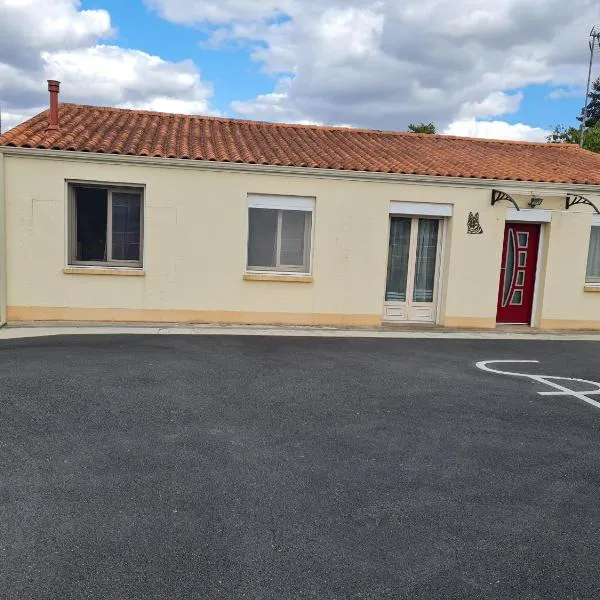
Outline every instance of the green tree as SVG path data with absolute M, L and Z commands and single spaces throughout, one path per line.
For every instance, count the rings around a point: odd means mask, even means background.
M 584 148 L 593 152 L 600 153 L 600 119 L 593 126 L 586 130 L 584 137 L 584 142 L 583 146 Z
M 436 127 L 434 123 L 430 122 L 431 123 L 424 123 L 414 124 L 412 123 L 408 125 L 408 132 L 414 133 L 435 134 L 436 132 Z
M 588 104 L 586 113 L 587 117 L 584 124 L 584 109 L 577 118 L 583 125 L 585 130 L 583 147 L 588 150 L 600 153 L 600 76 L 593 81 L 588 96 Z M 561 124 L 556 126 L 552 132 L 547 137 L 547 141 L 551 143 L 565 143 L 580 144 L 581 134 L 580 128 L 568 127 Z
M 580 144 L 580 129 L 573 127 L 567 127 L 563 125 L 557 125 L 547 138 L 547 141 L 551 143 L 563 143 Z M 591 151 L 600 153 L 600 120 L 585 131 L 584 142 L 584 148 Z
M 600 76 L 592 83 L 588 96 L 587 117 L 585 123 L 585 127 L 590 128 L 600 122 Z M 582 123 L 584 117 L 582 108 L 581 115 L 577 118 Z
M 562 143 L 579 144 L 580 138 L 580 130 L 574 127 L 568 127 L 559 123 L 546 138 L 549 143 Z

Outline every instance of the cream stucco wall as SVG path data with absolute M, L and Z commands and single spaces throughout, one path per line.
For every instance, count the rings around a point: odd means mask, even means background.
M 441 323 L 452 326 L 494 327 L 503 234 L 507 204 L 490 206 L 490 187 L 416 185 L 412 183 L 341 180 L 335 178 L 170 168 L 155 166 L 33 158 L 6 154 L 5 161 L 8 320 L 101 320 L 288 323 L 374 326 L 380 324 L 383 307 L 391 201 L 453 203 L 455 213 L 448 223 L 442 283 Z M 135 277 L 65 274 L 66 263 L 66 183 L 69 179 L 145 186 L 144 277 Z M 315 198 L 315 228 L 312 283 L 244 281 L 247 227 L 247 197 L 248 193 L 310 196 Z M 538 312 L 539 323 L 549 326 L 600 323 L 600 294 L 585 293 L 583 288 L 591 215 L 561 212 L 561 200 L 547 200 L 557 211 L 548 230 L 548 269 L 541 281 Z M 484 235 L 466 235 L 466 222 L 469 211 L 479 212 Z
M 547 262 L 543 287 L 543 297 L 541 313 L 541 326 L 548 328 L 577 327 L 583 322 L 600 329 L 600 293 L 585 292 L 584 285 L 589 245 L 589 235 L 592 219 L 590 213 L 574 213 L 568 212 L 554 213 L 552 223 L 545 228 L 548 239 Z

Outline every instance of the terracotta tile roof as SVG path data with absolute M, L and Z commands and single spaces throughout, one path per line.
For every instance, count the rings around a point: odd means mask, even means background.
M 21 147 L 156 157 L 375 172 L 542 182 L 576 183 L 600 185 L 600 155 L 582 150 L 572 145 L 513 142 L 434 135 L 361 130 L 357 129 L 279 124 L 210 117 L 181 115 L 70 104 L 62 103 L 60 107 L 60 131 L 46 131 L 48 110 L 0 136 L 0 145 Z

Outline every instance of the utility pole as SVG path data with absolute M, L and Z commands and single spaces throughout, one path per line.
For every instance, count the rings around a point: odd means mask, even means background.
M 586 128 L 587 115 L 592 69 L 596 46 L 600 47 L 600 25 L 596 25 L 592 29 L 589 36 L 590 58 L 588 74 L 587 86 L 586 90 L 585 103 L 582 116 L 582 122 L 580 130 L 580 146 L 583 147 Z

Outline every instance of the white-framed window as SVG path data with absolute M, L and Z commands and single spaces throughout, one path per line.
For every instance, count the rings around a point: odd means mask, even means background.
M 69 187 L 69 254 L 68 261 L 70 265 L 97 266 L 105 266 L 142 267 L 143 233 L 143 189 L 139 187 L 129 187 L 70 182 Z
M 314 216 L 314 199 L 294 196 L 278 196 L 248 195 L 248 224 L 247 269 L 250 273 L 263 271 L 274 272 L 311 273 L 311 256 Z
M 590 236 L 590 241 L 588 253 L 588 258 L 586 274 L 586 282 L 600 285 L 600 216 L 595 216 L 593 219 Z

